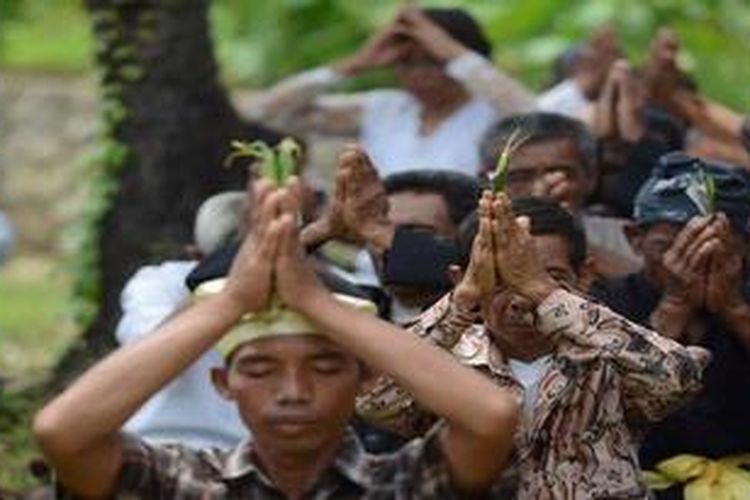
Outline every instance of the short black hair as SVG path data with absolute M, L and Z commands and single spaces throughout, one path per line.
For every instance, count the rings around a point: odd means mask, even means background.
M 520 130 L 521 137 L 528 137 L 525 143 L 532 143 L 560 139 L 568 139 L 575 144 L 582 157 L 582 166 L 585 172 L 591 172 L 596 161 L 596 141 L 586 127 L 581 121 L 561 114 L 545 112 L 532 112 L 507 117 L 489 128 L 485 133 L 480 144 L 480 159 L 484 169 L 492 170 L 496 164 L 501 152 L 516 130 Z
M 582 56 L 584 48 L 582 44 L 576 44 L 570 46 L 561 52 L 553 61 L 550 74 L 550 78 L 546 88 L 551 88 L 561 83 L 571 77 Z
M 586 258 L 587 246 L 585 234 L 581 221 L 565 209 L 555 201 L 547 198 L 531 197 L 519 197 L 512 200 L 512 208 L 515 216 L 527 216 L 530 220 L 530 231 L 532 235 L 559 235 L 565 237 L 569 244 L 569 261 L 575 271 L 579 271 Z M 458 242 L 461 268 L 466 269 L 470 260 L 472 245 L 478 231 L 479 219 L 476 209 L 460 224 Z
M 446 170 L 420 169 L 400 172 L 388 176 L 383 181 L 385 189 L 388 195 L 406 192 L 427 193 L 440 195 L 446 202 L 451 220 L 457 227 L 476 206 L 480 193 L 480 187 L 478 179 L 463 173 Z
M 483 30 L 474 17 L 469 14 L 466 10 L 459 8 L 426 8 L 421 10 L 426 17 L 446 31 L 453 38 L 464 46 L 488 58 L 492 55 L 492 46 Z

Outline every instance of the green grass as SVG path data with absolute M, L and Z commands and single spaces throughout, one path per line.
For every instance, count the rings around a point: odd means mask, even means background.
M 53 8 L 46 2 L 30 2 L 21 13 L 19 18 L 9 20 L 0 25 L 2 40 L 0 47 L 0 65 L 6 69 L 53 72 L 79 72 L 92 69 L 93 65 L 91 53 L 92 41 L 88 20 L 80 2 L 56 2 Z
M 9 262 L 6 266 L 0 269 L 0 341 L 3 347 L 0 351 L 0 377 L 15 379 L 20 378 L 34 378 L 44 374 L 45 370 L 53 364 L 69 343 L 73 334 L 73 327 L 66 310 L 69 293 L 68 277 L 49 260 L 32 258 L 19 258 Z
M 75 330 L 67 314 L 66 307 L 69 294 L 69 281 L 56 262 L 46 258 L 19 258 L 10 261 L 0 269 L 0 354 L 0 377 L 6 380 L 6 389 L 0 389 L 0 475 L 0 490 L 23 491 L 35 485 L 35 481 L 28 472 L 28 462 L 39 455 L 30 434 L 30 419 L 44 397 L 35 388 L 58 359 L 75 336 Z

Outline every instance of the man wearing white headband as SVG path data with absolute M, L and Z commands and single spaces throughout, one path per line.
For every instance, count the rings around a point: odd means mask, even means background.
M 305 257 L 297 235 L 295 186 L 279 189 L 259 180 L 254 194 L 257 205 L 251 232 L 239 252 L 224 283 L 209 291 L 206 297 L 143 340 L 123 348 L 95 366 L 36 416 L 33 429 L 64 490 L 81 497 L 196 498 L 448 498 L 484 493 L 499 474 L 507 458 L 517 421 L 518 401 L 510 391 L 496 387 L 482 375 L 455 362 L 448 354 L 369 314 L 336 300 L 320 283 Z M 119 431 L 126 420 L 152 395 L 216 343 L 227 353 L 225 366 L 213 370 L 213 379 L 223 396 L 234 402 L 254 438 L 232 451 L 193 451 L 184 447 L 151 445 Z M 424 438 L 412 441 L 394 454 L 375 458 L 366 453 L 348 427 L 365 370 L 362 363 L 393 377 L 426 407 L 445 420 Z

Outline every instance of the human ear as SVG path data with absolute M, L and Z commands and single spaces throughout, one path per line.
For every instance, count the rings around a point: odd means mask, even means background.
M 595 256 L 588 252 L 580 266 L 577 273 L 577 277 L 575 285 L 577 290 L 586 294 L 597 277 L 596 272 L 596 260 Z
M 641 256 L 643 255 L 642 248 L 643 231 L 640 227 L 633 223 L 629 222 L 624 225 L 622 229 L 630 245 L 630 246 L 637 255 Z
M 458 285 L 463 277 L 464 273 L 458 265 L 453 264 L 448 267 L 446 274 L 448 279 L 454 287 Z
M 212 383 L 215 389 L 222 398 L 228 401 L 233 401 L 234 399 L 229 389 L 228 381 L 229 371 L 227 367 L 215 367 L 210 369 L 210 375 Z

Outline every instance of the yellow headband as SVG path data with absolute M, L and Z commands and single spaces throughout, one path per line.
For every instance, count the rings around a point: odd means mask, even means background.
M 276 303 L 264 311 L 245 314 L 238 323 L 229 330 L 217 343 L 215 347 L 225 357 L 242 344 L 265 338 L 293 335 L 320 335 L 315 326 L 302 315 L 288 309 L 282 304 Z M 194 300 L 198 301 L 217 294 L 225 287 L 226 278 L 221 278 L 205 282 L 196 288 L 193 294 Z M 378 313 L 374 302 L 356 297 L 340 294 L 333 294 L 337 300 L 356 309 L 374 314 Z

